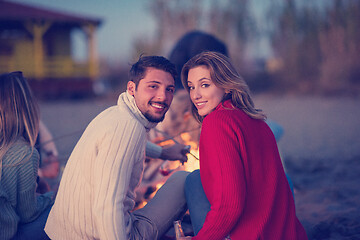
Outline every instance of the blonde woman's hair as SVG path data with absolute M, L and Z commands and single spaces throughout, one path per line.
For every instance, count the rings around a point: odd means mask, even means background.
M 181 76 L 182 83 L 185 89 L 190 92 L 188 84 L 188 74 L 191 69 L 200 66 L 206 67 L 210 73 L 211 81 L 218 87 L 228 92 L 224 97 L 222 102 L 230 98 L 233 106 L 243 110 L 248 115 L 252 118 L 265 120 L 267 118 L 260 109 L 256 109 L 250 95 L 250 91 L 248 86 L 244 80 L 239 74 L 234 67 L 227 56 L 217 52 L 206 51 L 196 55 L 187 62 L 182 69 Z M 202 123 L 203 117 L 198 114 L 196 107 L 192 103 L 192 112 L 195 118 Z
M 34 149 L 39 129 L 39 113 L 38 106 L 36 102 L 26 79 L 23 77 L 22 72 L 13 72 L 0 75 L 0 153 L 0 162 L 8 150 L 19 138 L 23 138 L 27 141 L 34 151 Z

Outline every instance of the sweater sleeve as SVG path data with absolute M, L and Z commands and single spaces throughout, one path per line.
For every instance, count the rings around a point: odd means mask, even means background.
M 145 131 L 142 126 L 134 125 L 129 122 L 123 124 L 127 126 L 116 125 L 113 131 L 106 134 L 99 145 L 97 154 L 94 174 L 95 184 L 94 188 L 96 198 L 94 204 L 95 209 L 93 214 L 98 229 L 99 239 L 128 239 L 126 228 L 127 224 L 125 216 L 125 203 L 135 162 L 140 158 L 141 151 L 138 147 L 145 146 L 144 134 L 140 131 Z
M 0 183 L 0 235 L 0 239 L 6 239 L 4 240 L 10 239 L 14 236 L 17 230 L 17 226 L 19 221 L 19 218 L 15 211 L 15 210 L 11 205 L 9 201 L 7 201 L 7 196 L 5 192 L 2 188 Z
M 46 208 L 52 204 L 52 198 L 50 193 L 38 196 L 36 192 L 37 183 L 36 183 L 39 155 L 37 151 L 31 149 L 31 147 L 25 144 L 17 144 L 6 154 L 6 159 L 2 159 L 9 164 L 3 168 L 3 174 L 0 185 L 0 239 L 7 239 L 12 237 L 16 233 L 18 224 L 21 223 L 26 223 L 34 221 Z
M 146 148 L 146 156 L 152 158 L 160 158 L 162 152 L 162 148 L 156 144 L 153 143 L 149 141 L 147 141 Z
M 208 213 L 204 224 L 198 235 L 193 238 L 195 240 L 204 239 L 208 240 L 217 239 L 222 240 L 228 235 L 237 222 L 240 216 L 243 211 L 246 188 L 244 174 L 243 160 L 240 153 L 243 150 L 241 145 L 242 139 L 239 139 L 237 127 L 228 111 L 216 111 L 206 117 L 203 122 L 200 143 L 200 171 L 202 183 L 206 194 L 211 204 L 211 209 Z
M 37 183 L 36 181 L 39 162 L 39 156 L 38 152 L 34 149 L 31 156 L 30 160 L 25 162 L 18 170 L 18 201 L 16 210 L 20 218 L 20 222 L 26 223 L 34 221 L 43 211 L 53 203 L 52 197 L 52 193 L 50 192 L 40 195 L 36 194 Z

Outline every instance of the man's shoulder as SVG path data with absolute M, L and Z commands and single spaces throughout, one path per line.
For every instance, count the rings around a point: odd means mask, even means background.
M 129 118 L 132 118 L 132 116 L 129 111 L 125 108 L 119 105 L 114 105 L 104 110 L 96 116 L 93 120 L 94 121 L 122 121 Z
M 104 131 L 113 131 L 117 128 L 121 127 L 122 128 L 126 128 L 126 126 L 130 126 L 135 127 L 139 126 L 143 127 L 140 122 L 138 122 L 134 116 L 128 111 L 129 110 L 118 105 L 117 105 L 109 107 L 95 117 L 90 123 L 88 127 L 93 128 L 95 128 Z M 131 130 L 130 127 L 129 130 Z

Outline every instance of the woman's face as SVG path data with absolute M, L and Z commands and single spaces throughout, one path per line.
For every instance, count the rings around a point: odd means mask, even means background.
M 212 112 L 218 105 L 222 100 L 225 94 L 225 90 L 216 86 L 212 81 L 210 76 L 210 72 L 207 67 L 203 66 L 199 66 L 189 70 L 188 75 L 188 84 L 190 91 L 190 96 L 191 100 L 197 109 L 200 116 L 205 116 Z

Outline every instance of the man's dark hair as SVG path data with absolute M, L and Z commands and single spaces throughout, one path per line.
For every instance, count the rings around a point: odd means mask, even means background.
M 129 73 L 129 77 L 130 81 L 133 81 L 137 87 L 140 81 L 140 80 L 144 78 L 146 73 L 147 68 L 153 68 L 157 69 L 162 70 L 171 74 L 175 81 L 176 75 L 177 77 L 177 72 L 174 64 L 164 57 L 160 56 L 143 56 L 141 55 L 136 63 L 133 64 L 131 68 Z

